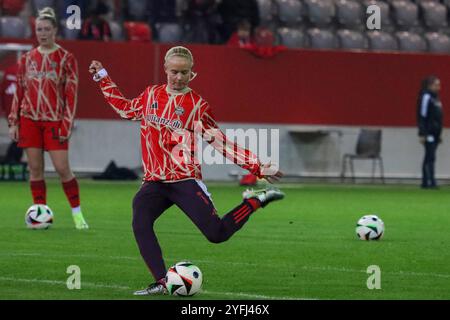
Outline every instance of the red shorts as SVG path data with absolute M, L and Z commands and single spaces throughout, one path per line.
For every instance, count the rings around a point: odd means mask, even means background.
M 22 148 L 39 148 L 47 151 L 52 150 L 68 150 L 68 139 L 61 143 L 59 140 L 59 135 L 60 121 L 55 122 L 51 121 L 35 121 L 21 116 L 19 126 L 19 141 L 18 146 Z

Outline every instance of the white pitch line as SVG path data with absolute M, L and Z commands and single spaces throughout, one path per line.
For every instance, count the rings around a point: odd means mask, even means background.
M 36 283 L 40 283 L 54 285 L 61 285 L 65 286 L 66 282 L 65 281 L 53 280 L 31 279 L 18 278 L 6 277 L 0 277 L 0 281 L 11 282 L 17 282 Z M 81 284 L 83 288 L 83 286 L 95 288 L 105 288 L 110 289 L 127 290 L 131 290 L 131 288 L 129 287 L 114 285 L 99 284 L 95 283 L 86 282 L 82 282 Z
M 206 290 L 202 290 L 201 293 L 215 295 L 229 296 L 236 297 L 236 296 L 241 297 L 257 299 L 272 300 L 318 300 L 311 298 L 290 297 L 276 296 L 271 296 L 255 294 L 239 292 L 218 292 Z M 17 278 L 9 277 L 0 277 L 0 281 L 7 282 L 14 282 L 37 283 L 66 286 L 66 282 L 57 280 L 31 279 Z M 85 282 L 81 282 L 81 288 L 85 287 L 98 288 L 103 288 L 119 290 L 126 290 L 131 292 L 133 288 L 129 287 L 116 285 L 110 285 L 95 283 Z
M 308 298 L 292 297 L 272 296 L 261 295 L 251 294 L 240 292 L 235 293 L 229 292 L 212 292 L 208 290 L 203 290 L 202 293 L 217 295 L 234 296 L 238 296 L 242 297 L 258 299 L 271 300 L 319 300 L 315 298 Z

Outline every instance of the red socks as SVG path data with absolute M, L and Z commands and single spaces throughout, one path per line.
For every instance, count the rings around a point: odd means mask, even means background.
M 39 180 L 37 181 L 30 181 L 30 185 L 34 204 L 46 204 L 46 185 L 44 180 Z
M 79 188 L 76 178 L 74 178 L 67 182 L 62 182 L 63 189 L 72 208 L 80 207 Z M 46 185 L 45 180 L 39 180 L 37 181 L 30 181 L 30 185 L 34 204 L 46 204 Z
M 258 199 L 254 198 L 249 198 L 251 199 L 246 199 L 247 203 L 249 203 L 252 208 L 253 211 L 255 211 L 261 207 L 261 203 Z
M 72 180 L 65 182 L 62 183 L 63 189 L 72 208 L 75 208 L 80 206 L 79 190 L 79 187 L 76 179 L 75 176 Z

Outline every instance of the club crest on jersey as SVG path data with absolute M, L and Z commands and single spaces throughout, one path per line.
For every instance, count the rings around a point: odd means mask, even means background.
M 180 116 L 184 114 L 184 112 L 185 112 L 183 107 L 180 106 L 176 106 L 175 109 L 175 114 Z
M 30 62 L 29 60 L 28 66 L 27 66 L 30 73 L 37 73 L 38 71 L 38 65 L 36 61 L 31 60 Z
M 50 65 L 52 69 L 56 69 L 58 65 L 57 62 L 53 61 L 50 63 Z

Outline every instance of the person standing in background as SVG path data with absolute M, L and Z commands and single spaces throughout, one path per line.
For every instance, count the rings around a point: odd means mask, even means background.
M 435 176 L 435 163 L 438 144 L 442 142 L 442 137 L 443 111 L 442 104 L 439 98 L 439 94 L 441 87 L 440 79 L 435 76 L 431 75 L 422 80 L 422 84 L 418 99 L 417 110 L 417 116 L 420 142 L 425 146 L 425 154 L 422 166 L 422 182 L 421 187 L 425 189 L 436 189 L 437 187 Z
M 30 186 L 34 204 L 46 204 L 46 184 L 44 178 L 44 150 L 48 152 L 61 181 L 63 189 L 71 206 L 76 229 L 88 229 L 88 226 L 81 212 L 78 182 L 71 170 L 68 157 L 69 140 L 74 120 L 77 102 L 78 80 L 78 66 L 74 55 L 55 43 L 57 31 L 57 21 L 53 8 L 47 7 L 40 11 L 36 23 L 36 35 L 39 46 L 24 54 L 19 60 L 17 76 L 17 86 L 8 119 L 9 129 L 9 134 L 12 140 L 18 142 L 18 146 L 25 150 L 30 171 Z

